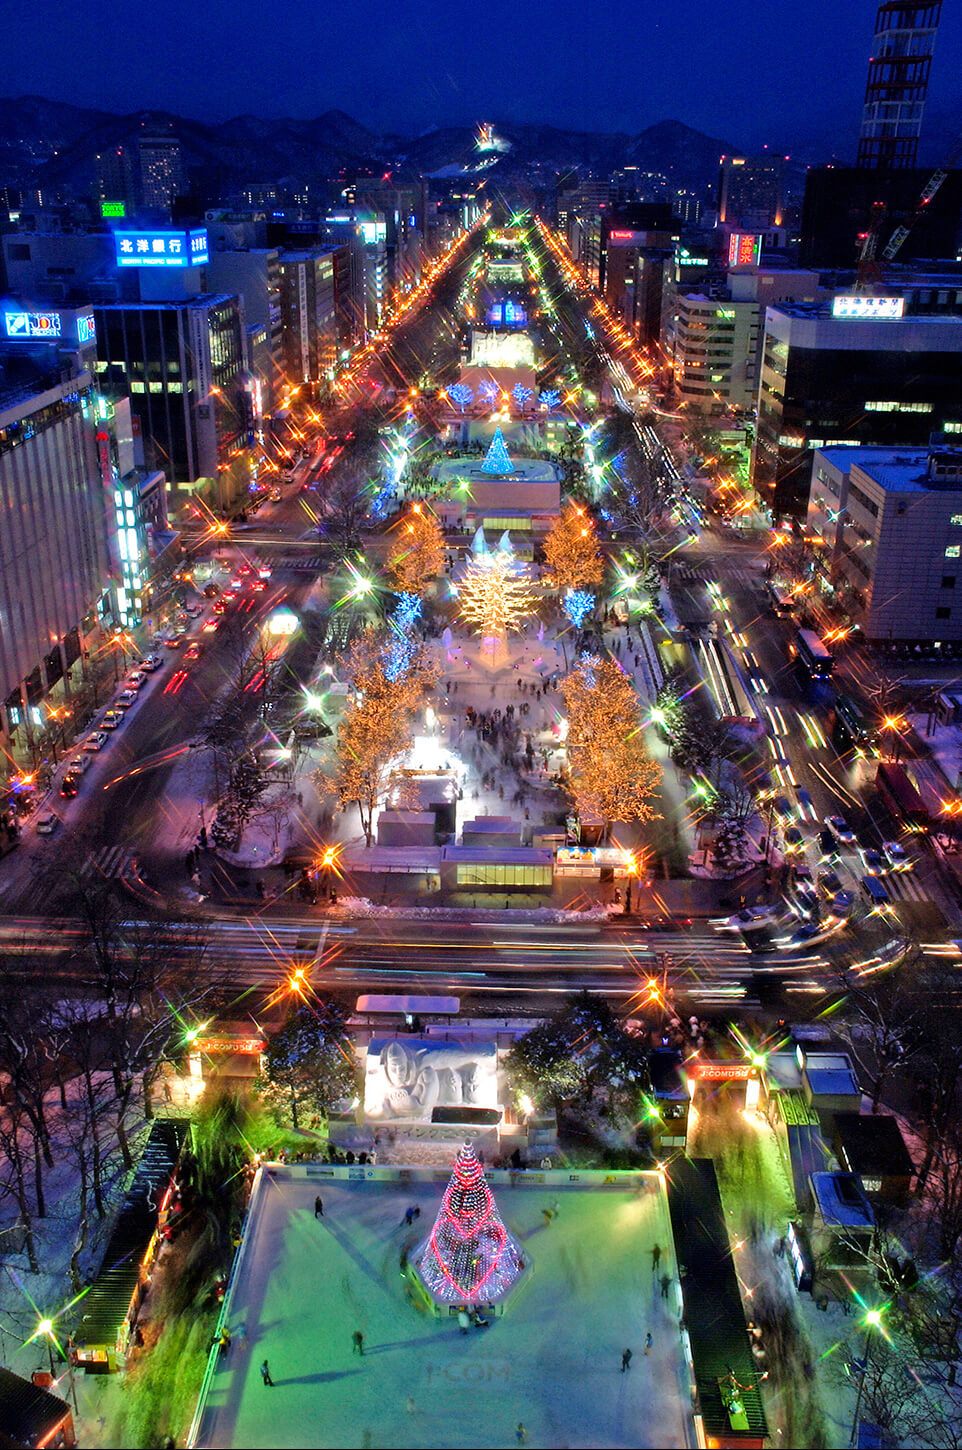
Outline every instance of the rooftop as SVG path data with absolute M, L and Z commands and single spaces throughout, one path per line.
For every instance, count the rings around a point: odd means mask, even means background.
M 842 1111 L 834 1116 L 836 1142 L 844 1154 L 844 1165 L 853 1173 L 874 1176 L 910 1176 L 914 1171 L 914 1165 L 895 1117 L 888 1114 L 862 1114 Z
M 928 451 L 923 449 L 864 447 L 826 447 L 816 451 L 841 473 L 849 473 L 854 466 L 858 467 L 883 489 L 893 492 L 932 492 L 932 487 L 927 475 Z
M 872 1228 L 874 1224 L 874 1214 L 857 1177 L 850 1173 L 814 1172 L 810 1179 L 813 1193 L 818 1210 L 826 1225 L 850 1228 Z

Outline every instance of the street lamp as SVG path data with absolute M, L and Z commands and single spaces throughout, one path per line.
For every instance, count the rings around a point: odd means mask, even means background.
M 851 1432 L 849 1442 L 850 1447 L 854 1447 L 857 1440 L 859 1415 L 865 1380 L 869 1365 L 873 1330 L 881 1329 L 884 1334 L 883 1320 L 884 1308 L 876 1307 L 866 1311 L 862 1323 L 865 1330 L 865 1343 Z

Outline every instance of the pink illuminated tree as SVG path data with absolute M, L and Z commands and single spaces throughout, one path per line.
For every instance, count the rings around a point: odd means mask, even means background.
M 418 1274 L 431 1296 L 440 1303 L 492 1303 L 504 1297 L 517 1281 L 525 1265 L 521 1249 L 505 1227 L 472 1144 L 466 1143 L 459 1153 L 432 1232 L 412 1258 Z

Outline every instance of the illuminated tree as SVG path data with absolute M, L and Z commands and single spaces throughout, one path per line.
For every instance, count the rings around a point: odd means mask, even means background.
M 509 474 L 514 472 L 514 467 L 509 457 L 501 429 L 497 427 L 482 465 L 482 471 L 497 475 Z
M 443 573 L 445 561 L 445 543 L 442 531 L 434 514 L 422 505 L 414 504 L 411 510 L 402 520 L 398 528 L 390 564 L 395 586 L 399 592 L 423 596 L 430 581 Z
M 552 587 L 562 592 L 600 583 L 603 576 L 603 566 L 593 519 L 585 509 L 568 501 L 564 506 L 552 525 L 544 541 L 544 553 L 549 568 Z
M 646 752 L 642 736 L 638 699 L 630 680 L 614 661 L 588 657 L 562 683 L 568 718 L 567 752 L 570 772 L 570 789 L 581 816 L 601 818 L 606 838 L 612 821 L 653 820 L 656 815 L 649 802 L 660 780 L 660 769 Z
M 503 549 L 475 556 L 468 564 L 466 573 L 459 582 L 462 616 L 481 636 L 503 638 L 509 630 L 517 630 L 535 613 L 536 605 L 526 566 L 511 553 Z
M 595 594 L 591 591 L 568 588 L 565 592 L 563 604 L 564 610 L 576 628 L 580 628 L 586 618 L 594 607 L 596 600 Z
M 429 660 L 423 646 L 412 651 L 403 669 L 392 669 L 393 649 L 391 641 L 370 630 L 352 650 L 347 669 L 354 691 L 339 730 L 334 788 L 342 805 L 357 804 L 367 846 L 372 842 L 374 813 L 391 792 L 398 765 L 409 743 L 409 724 L 412 715 L 437 675 L 437 667 Z
M 447 389 L 447 395 L 459 408 L 463 412 L 471 402 L 474 396 L 472 388 L 468 385 L 463 383 L 457 383 Z
M 442 1303 L 467 1305 L 495 1302 L 504 1297 L 516 1283 L 524 1267 L 523 1253 L 505 1227 L 473 1146 L 468 1142 L 460 1150 L 432 1232 L 411 1258 L 413 1265 L 432 1298 Z

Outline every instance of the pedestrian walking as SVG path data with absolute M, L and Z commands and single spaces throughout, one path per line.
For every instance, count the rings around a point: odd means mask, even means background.
M 527 1437 L 527 1433 L 525 1428 L 523 1422 L 519 1421 L 515 1433 L 516 1443 L 520 1445 L 526 1443 Z
M 671 1281 L 670 1277 L 666 1274 L 663 1274 L 660 1279 L 661 1299 L 667 1299 Z
M 317 1195 L 315 1199 L 314 1210 L 315 1221 L 318 1217 L 323 1217 L 323 1204 L 321 1196 Z
M 416 1411 L 416 1404 L 412 1395 L 408 1395 L 406 1402 L 406 1412 L 413 1415 Z
M 355 1330 L 352 1336 L 352 1354 L 356 1353 L 363 1357 L 364 1350 L 363 1347 L 363 1335 L 361 1331 Z
M 650 1331 L 646 1334 L 645 1349 L 645 1355 L 648 1356 L 651 1350 L 653 1342 L 653 1338 Z
M 621 1372 L 624 1373 L 629 1369 L 632 1357 L 632 1351 L 629 1347 L 623 1350 L 621 1361 Z
M 657 1271 L 660 1261 L 662 1251 L 659 1244 L 655 1243 L 651 1251 L 652 1257 L 652 1273 L 658 1272 Z
M 466 1309 L 462 1307 L 458 1312 L 457 1318 L 459 1330 L 462 1335 L 467 1334 L 470 1330 L 472 1326 L 470 1317 Z
M 274 1382 L 271 1377 L 268 1360 L 265 1358 L 260 1367 L 260 1372 L 263 1382 L 266 1387 L 274 1387 Z

